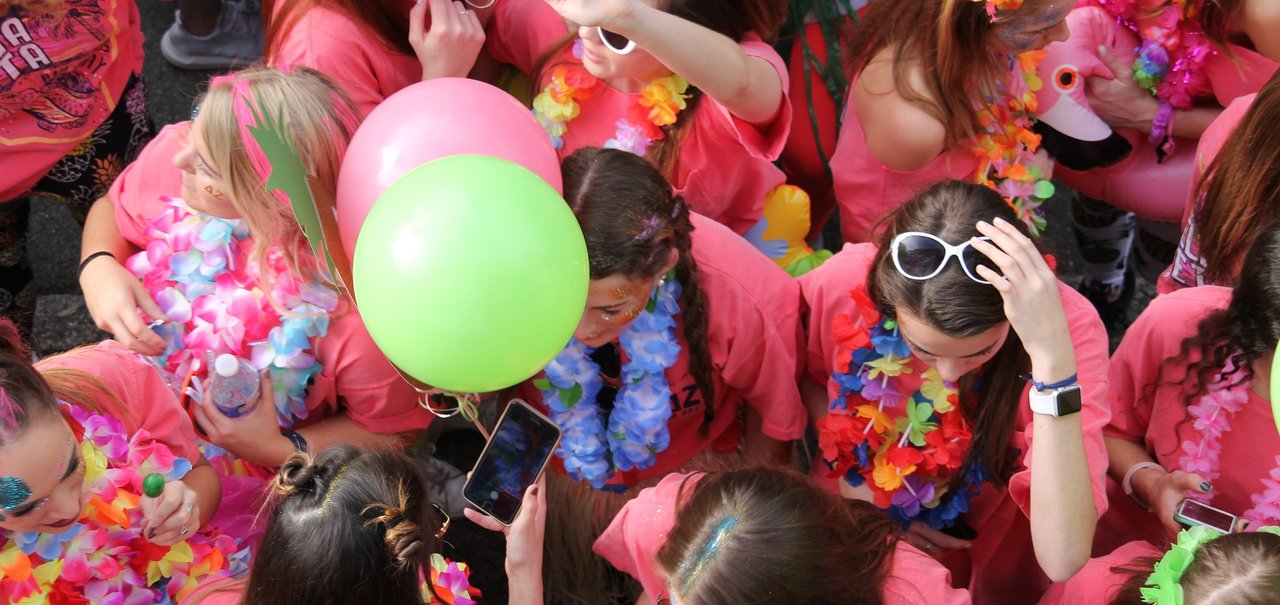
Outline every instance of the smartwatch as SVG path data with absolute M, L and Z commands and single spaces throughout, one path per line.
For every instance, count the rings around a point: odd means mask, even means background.
M 1066 416 L 1080 412 L 1082 407 L 1081 389 L 1079 383 L 1068 386 L 1054 389 L 1045 394 L 1033 389 L 1029 391 L 1029 399 L 1031 410 L 1035 413 L 1058 417 Z

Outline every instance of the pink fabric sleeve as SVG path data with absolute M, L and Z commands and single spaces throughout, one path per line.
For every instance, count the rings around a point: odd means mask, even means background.
M 1059 291 L 1075 350 L 1078 380 L 1081 386 L 1083 403 L 1081 414 L 1082 432 L 1097 516 L 1101 517 L 1107 510 L 1106 477 L 1108 458 L 1102 432 L 1111 416 L 1107 403 L 1108 337 L 1095 309 L 1083 296 L 1059 281 Z M 1026 516 L 1030 517 L 1031 449 L 1033 445 L 1033 415 L 1029 407 L 1028 395 L 1031 387 L 1029 383 L 1020 399 L 1018 420 L 1024 427 L 1026 445 L 1022 454 L 1023 469 L 1012 476 L 1009 483 L 1009 494 Z
M 666 581 L 656 572 L 656 555 L 676 522 L 681 486 L 690 491 L 703 476 L 696 474 L 684 474 L 672 473 L 663 478 L 657 485 L 644 489 L 621 509 L 607 528 L 594 542 L 593 551 L 619 570 L 630 575 L 640 582 L 645 592 L 652 597 L 659 595 Z
M 168 446 L 175 455 L 183 457 L 194 464 L 201 457 L 196 445 L 196 436 L 188 416 L 181 407 L 176 395 L 156 369 L 142 358 L 117 342 L 108 340 L 52 359 L 39 365 L 39 369 L 63 368 L 83 371 L 100 380 L 107 389 L 119 397 L 128 407 L 128 417 L 122 419 L 131 431 L 146 429 L 155 440 Z M 100 410 L 109 411 L 117 405 L 109 400 L 99 400 Z
M 185 143 L 190 127 L 190 121 L 165 126 L 151 142 L 147 144 L 136 159 L 123 170 L 109 189 L 108 196 L 114 205 L 115 219 L 121 235 L 132 244 L 143 249 L 148 242 L 145 232 L 149 219 L 160 215 L 165 207 L 160 198 L 167 196 L 178 196 L 181 190 L 182 172 L 173 165 L 173 158 Z
M 279 48 L 273 64 L 311 67 L 331 77 L 344 88 L 362 115 L 366 115 L 387 96 L 378 82 L 374 62 L 385 63 L 396 59 L 387 52 L 377 52 L 384 44 L 379 40 L 371 40 L 349 18 L 318 6 L 307 11 L 288 33 Z
M 730 131 L 748 156 L 768 161 L 776 160 L 780 155 L 787 141 L 792 121 L 792 109 L 789 92 L 790 82 L 786 64 L 776 50 L 763 42 L 753 33 L 739 45 L 747 55 L 765 60 L 775 69 L 780 80 L 783 99 L 779 109 L 772 122 L 766 125 L 753 125 L 735 116 L 726 107 L 708 97 L 704 100 L 714 107 L 719 122 Z
M 1147 557 L 1161 557 L 1164 553 L 1146 541 L 1135 541 L 1124 545 L 1107 555 L 1092 559 L 1074 576 L 1066 582 L 1053 584 L 1039 601 L 1039 605 L 1095 605 L 1112 602 L 1120 589 L 1130 578 L 1126 574 L 1113 572 L 1111 568 L 1131 564 L 1139 559 Z
M 494 14 L 486 31 L 485 49 L 498 61 L 510 64 L 533 77 L 537 77 L 532 72 L 539 57 L 558 42 L 569 35 L 570 31 L 562 18 L 543 0 L 502 0 L 496 4 Z
M 835 344 L 832 324 L 834 317 L 852 308 L 853 304 L 849 297 L 849 292 L 858 285 L 865 283 L 867 271 L 876 251 L 873 244 L 846 244 L 841 251 L 816 269 L 798 278 L 807 312 L 805 358 L 808 377 L 818 384 L 826 387 L 831 377 Z
M 702 216 L 694 215 L 695 237 L 699 260 L 699 283 L 705 294 L 710 314 L 708 331 L 712 356 L 726 384 L 741 394 L 763 419 L 763 432 L 773 438 L 786 441 L 803 437 L 807 415 L 797 387 L 797 350 L 802 337 L 798 318 L 800 302 L 798 283 L 726 227 Z
M 938 561 L 915 548 L 904 540 L 899 540 L 896 545 L 891 566 L 882 590 L 885 605 L 967 605 L 972 602 L 968 590 L 952 588 L 950 571 Z
M 308 397 L 308 408 L 324 407 L 345 411 L 352 420 L 365 429 L 378 434 L 393 434 L 426 428 L 434 417 L 417 405 L 417 393 L 396 371 L 373 341 L 356 310 L 350 309 L 332 320 L 327 334 L 316 342 L 316 355 L 323 368 Z

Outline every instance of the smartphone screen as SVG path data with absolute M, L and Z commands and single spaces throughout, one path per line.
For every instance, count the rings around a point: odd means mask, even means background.
M 535 482 L 550 458 L 560 438 L 561 432 L 558 426 L 523 401 L 513 400 L 498 423 L 464 487 L 464 497 L 478 508 L 507 525 L 512 523 L 520 509 L 523 496 L 527 488 Z
M 1176 515 L 1176 519 L 1185 525 L 1201 525 L 1216 529 L 1224 533 L 1229 533 L 1233 531 L 1236 520 L 1234 515 L 1188 498 L 1182 502 Z

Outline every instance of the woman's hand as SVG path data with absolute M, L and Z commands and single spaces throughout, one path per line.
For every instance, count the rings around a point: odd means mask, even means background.
M 1092 110 L 1108 124 L 1114 128 L 1131 128 L 1149 133 L 1159 108 L 1159 101 L 1146 90 L 1140 88 L 1133 79 L 1132 57 L 1128 63 L 1116 57 L 1104 46 L 1099 46 L 1097 50 L 1098 57 L 1114 75 L 1109 78 L 1104 76 L 1092 75 L 1087 78 L 1085 91 Z
M 564 19 L 580 26 L 599 27 L 624 33 L 639 3 L 637 0 L 547 0 L 548 4 Z
M 498 520 L 470 507 L 464 511 L 464 515 L 475 524 L 486 529 L 503 533 L 506 537 L 506 570 L 514 605 L 538 605 L 542 603 L 542 569 L 546 514 L 546 481 L 545 475 L 527 489 L 522 501 L 521 509 L 510 526 L 504 526 Z
M 142 529 L 143 534 L 151 543 L 162 547 L 169 546 L 185 540 L 200 529 L 201 510 L 197 493 L 180 480 L 166 483 L 163 493 L 156 498 L 142 497 L 139 503 L 145 520 Z
M 446 0 L 417 0 L 409 15 L 410 34 L 409 41 L 423 67 L 423 80 L 441 77 L 466 77 L 474 65 L 485 40 L 484 29 L 474 11 L 468 9 L 462 2 Z M 431 28 L 426 30 L 426 14 L 429 7 Z
M 1212 486 L 1198 474 L 1175 471 L 1168 473 L 1160 473 L 1153 467 L 1136 472 L 1132 479 L 1133 490 L 1148 504 L 1164 526 L 1170 538 L 1175 537 L 1183 528 L 1174 517 L 1181 502 L 1192 492 L 1208 493 Z
M 210 441 L 246 460 L 265 467 L 279 466 L 295 451 L 292 442 L 281 434 L 276 415 L 276 410 L 272 395 L 272 384 L 269 374 L 264 372 L 261 378 L 258 403 L 249 414 L 235 418 L 226 417 L 213 403 L 211 389 L 205 388 L 203 397 L 193 409 L 195 419 Z
M 162 338 L 150 329 L 141 316 L 140 311 L 153 319 L 168 319 L 141 282 L 113 257 L 104 256 L 93 259 L 86 265 L 79 279 L 85 297 L 86 305 L 98 328 L 112 333 L 115 339 L 137 353 L 150 356 L 163 354 L 166 346 Z
M 954 549 L 969 549 L 973 542 L 954 537 L 919 522 L 912 522 L 903 536 L 911 544 L 925 553 L 936 558 L 946 551 Z
M 992 284 L 1002 295 L 1005 314 L 1012 328 L 1020 338 L 1032 361 L 1032 369 L 1039 369 L 1047 375 L 1036 377 L 1046 383 L 1060 380 L 1075 372 L 1074 351 L 1066 318 L 1059 295 L 1057 278 L 1031 240 L 1015 227 L 1002 219 L 996 218 L 993 225 L 983 221 L 976 223 L 977 230 L 992 241 L 972 240 L 972 247 L 985 255 L 1000 269 L 1000 274 L 981 264 L 977 268 L 977 273 Z

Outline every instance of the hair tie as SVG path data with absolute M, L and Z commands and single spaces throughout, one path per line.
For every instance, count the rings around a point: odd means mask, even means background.
M 406 515 L 402 512 L 393 516 L 388 520 L 384 522 L 384 525 L 387 530 L 391 530 L 402 522 L 406 520 Z

